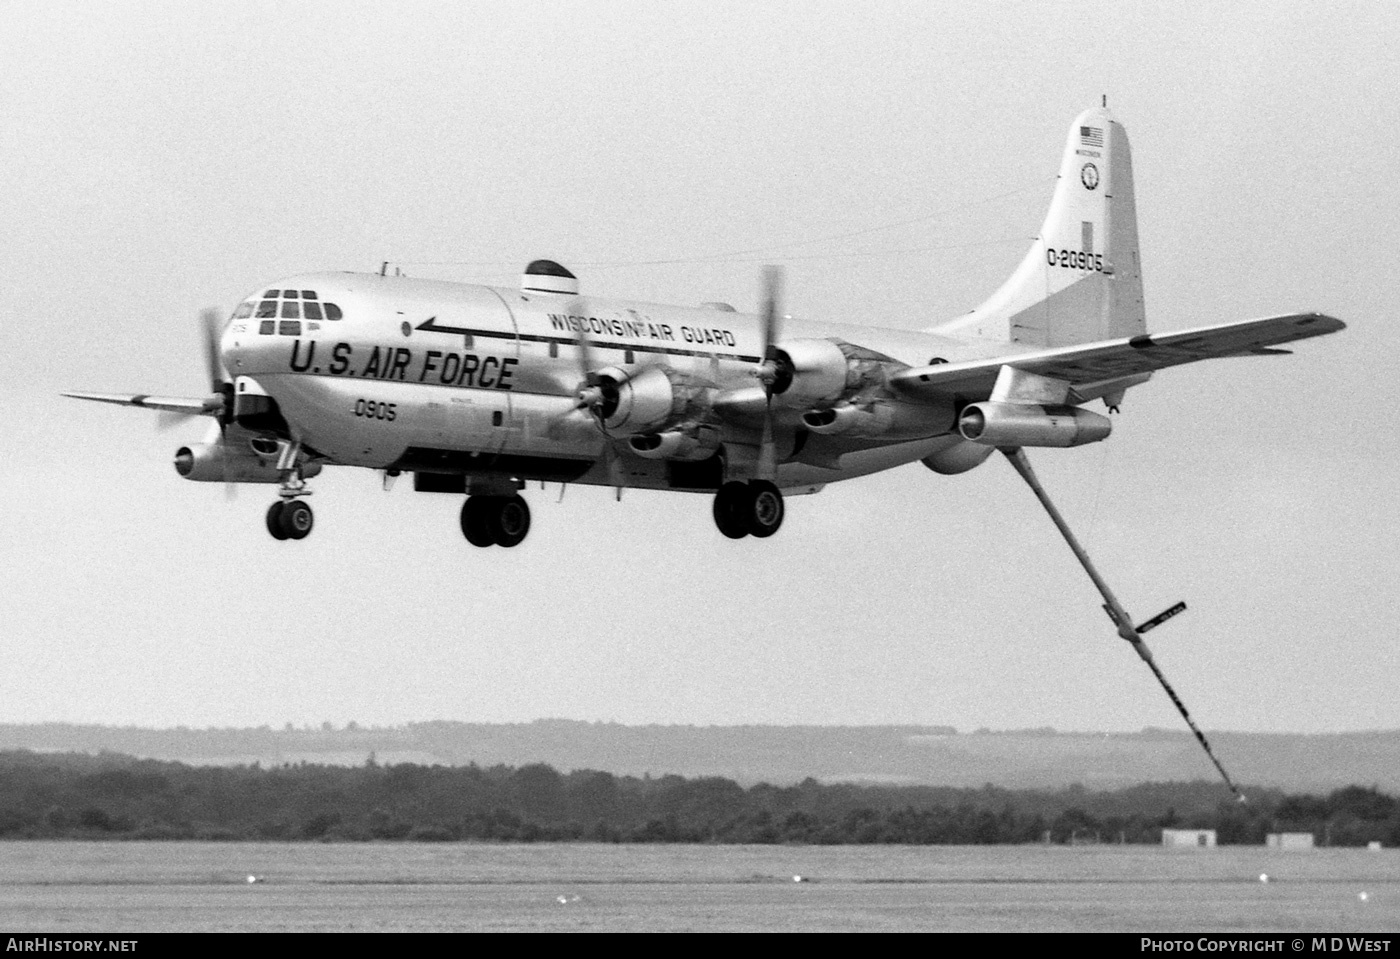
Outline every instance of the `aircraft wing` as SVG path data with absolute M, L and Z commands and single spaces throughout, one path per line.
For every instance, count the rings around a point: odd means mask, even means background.
M 64 392 L 63 396 L 93 401 L 132 406 L 161 411 L 195 415 L 216 413 L 222 408 L 224 401 L 222 396 L 214 395 L 203 398 L 166 397 L 143 394 L 117 394 L 86 392 Z
M 1223 357 L 1287 353 L 1276 345 L 1344 330 L 1343 321 L 1318 313 L 1282 315 L 1159 334 L 1148 334 L 999 357 L 911 368 L 890 376 L 890 386 L 911 397 L 959 396 L 980 399 L 990 395 L 1002 365 L 1068 382 L 1076 388 L 1072 399 L 1078 403 L 1107 392 L 1114 384 L 1125 385 L 1145 381 L 1153 371 L 1181 364 Z

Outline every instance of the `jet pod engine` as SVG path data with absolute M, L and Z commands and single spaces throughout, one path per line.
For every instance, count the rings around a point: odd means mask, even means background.
M 240 483 L 279 483 L 282 477 L 276 466 L 277 457 L 274 443 L 271 454 L 260 454 L 249 445 L 227 443 L 221 438 L 218 442 L 193 444 L 180 448 L 175 454 L 174 465 L 177 472 L 186 479 L 205 482 Z M 311 461 L 302 463 L 301 474 L 303 478 L 315 477 L 321 470 L 321 462 Z
M 1103 440 L 1110 434 L 1112 425 L 1109 419 L 1099 414 L 1071 406 L 985 402 L 969 405 L 963 409 L 958 422 L 958 430 L 965 439 L 991 447 L 1073 447 Z

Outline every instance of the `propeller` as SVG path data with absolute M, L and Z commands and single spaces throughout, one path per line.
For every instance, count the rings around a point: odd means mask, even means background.
M 211 392 L 221 398 L 221 404 L 217 409 L 216 415 L 222 432 L 232 422 L 234 399 L 234 384 L 223 367 L 220 355 L 220 341 L 222 333 L 222 324 L 217 311 L 211 308 L 205 308 L 200 315 L 205 351 L 206 368 L 211 386 Z
M 763 351 L 763 360 L 751 373 L 762 384 L 765 395 L 765 409 L 758 457 L 756 465 L 756 478 L 772 482 L 776 474 L 776 456 L 773 434 L 772 400 L 774 393 L 784 392 L 792 379 L 792 369 L 777 347 L 780 331 L 780 305 L 784 275 L 782 267 L 770 265 L 763 268 L 761 283 L 760 329 Z
M 228 426 L 233 422 L 235 386 L 222 365 L 220 345 L 223 327 L 218 311 L 212 308 L 206 308 L 200 312 L 200 324 L 204 348 L 206 368 L 212 394 L 209 412 L 216 417 L 220 438 L 224 437 Z M 225 479 L 223 485 L 225 502 L 233 502 L 237 497 L 237 484 L 227 479 L 227 461 L 225 460 L 224 471 Z
M 217 419 L 221 433 L 232 421 L 234 385 L 223 369 L 219 353 L 219 341 L 222 333 L 218 311 L 205 308 L 200 315 L 200 325 L 205 355 L 206 369 L 210 386 L 210 395 L 200 399 L 157 397 L 144 394 L 132 395 L 77 393 L 64 394 L 87 399 L 145 407 L 157 411 L 156 427 L 160 431 L 165 431 L 198 416 L 212 416 Z
M 576 400 L 571 410 L 588 409 L 599 420 L 599 428 L 606 432 L 603 426 L 603 420 L 607 417 L 602 413 L 611 399 L 615 404 L 616 398 L 615 388 L 611 397 L 609 396 L 608 381 L 600 375 L 595 353 L 588 332 L 581 325 L 579 330 L 578 347 L 578 358 L 583 381 L 578 390 Z
M 603 376 L 591 339 L 586 329 L 581 324 L 578 330 L 578 358 L 581 380 L 574 399 L 568 409 L 552 418 L 549 425 L 554 428 L 578 411 L 585 410 L 593 417 L 597 428 L 605 437 L 602 453 L 603 464 L 619 500 L 626 484 L 625 475 L 617 458 L 613 437 L 607 432 L 606 421 L 617 408 L 621 387 L 632 378 L 626 371 L 618 371 L 621 375 L 611 374 Z

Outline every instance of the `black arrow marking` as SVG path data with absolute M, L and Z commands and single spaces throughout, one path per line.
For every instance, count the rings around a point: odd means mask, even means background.
M 428 332 L 453 333 L 463 335 L 470 335 L 476 331 L 470 329 L 458 327 L 437 324 L 435 315 L 427 320 L 415 327 L 415 329 Z
M 513 338 L 513 334 L 444 325 L 436 323 L 436 315 L 415 327 L 419 331 L 455 334 L 463 336 L 465 348 L 471 348 L 473 344 L 473 336 L 478 335 L 496 336 L 502 338 Z

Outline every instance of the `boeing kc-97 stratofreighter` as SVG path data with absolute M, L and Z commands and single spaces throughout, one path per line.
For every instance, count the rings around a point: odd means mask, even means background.
M 1100 590 L 1115 624 L 1156 672 L 1140 633 L 1098 576 L 1031 472 L 1024 447 L 1076 447 L 1108 438 L 1112 422 L 1084 405 L 1098 399 L 1115 412 L 1127 391 L 1167 367 L 1211 358 L 1280 353 L 1279 344 L 1342 330 L 1345 324 L 1324 314 L 1296 313 L 1160 333 L 1147 333 L 1130 149 L 1126 133 L 1105 108 L 1092 108 L 1073 120 L 1046 220 L 1024 260 L 1000 289 L 967 315 L 919 332 L 782 317 L 778 270 L 765 270 L 760 312 L 746 315 L 721 302 L 688 307 L 588 297 L 567 267 L 543 258 L 527 265 L 519 289 L 461 284 L 374 273 L 314 273 L 278 279 L 247 297 L 220 331 L 217 315 L 205 313 L 211 395 L 193 398 L 84 392 L 68 396 L 214 418 L 207 441 L 183 447 L 174 456 L 179 475 L 197 481 L 276 484 L 278 493 L 265 518 L 272 537 L 298 541 L 313 529 L 307 482 L 328 465 L 411 474 L 418 491 L 464 495 L 461 530 L 472 545 L 514 547 L 527 538 L 531 513 L 520 492 L 530 480 L 710 494 L 716 527 L 728 538 L 771 537 L 784 521 L 784 497 L 917 461 L 939 474 L 962 474 L 1001 449 L 1034 489 Z

